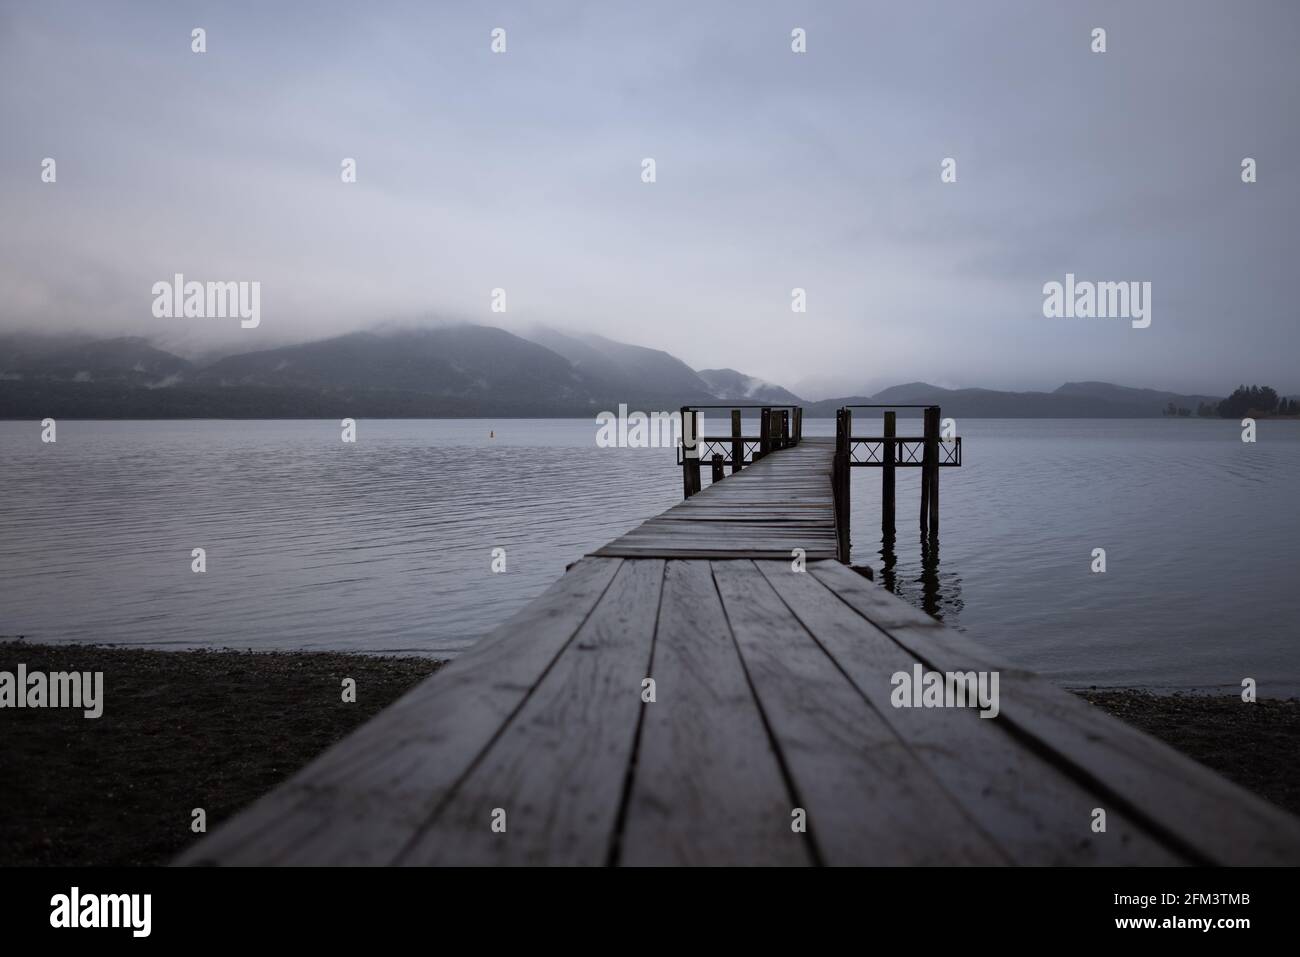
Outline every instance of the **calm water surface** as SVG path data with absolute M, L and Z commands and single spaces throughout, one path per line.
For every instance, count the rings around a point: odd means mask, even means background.
M 59 422 L 57 445 L 42 445 L 36 423 L 0 421 L 0 633 L 41 641 L 88 641 L 168 647 L 353 650 L 453 655 L 554 582 L 568 563 L 680 500 L 680 476 L 672 449 L 596 449 L 594 424 L 581 420 L 361 420 L 357 445 L 344 445 L 334 421 Z M 879 473 L 855 469 L 853 493 L 854 561 L 869 564 L 898 593 L 1012 659 L 1064 683 L 1179 687 L 1235 685 L 1252 675 L 1264 692 L 1300 689 L 1300 423 L 1261 421 L 1258 443 L 1245 446 L 1231 421 L 962 420 L 964 467 L 942 471 L 940 548 L 923 550 L 917 531 L 917 471 L 899 471 L 897 540 L 889 549 L 879 539 Z M 1091 551 L 1106 548 L 1108 572 L 1091 574 Z M 491 550 L 507 549 L 507 573 L 491 573 Z M 190 552 L 206 548 L 207 573 L 192 574 Z M 833 422 L 807 422 L 809 434 L 832 434 Z M 900 422 L 899 434 L 919 434 L 919 424 Z M 859 419 L 859 433 L 878 431 Z

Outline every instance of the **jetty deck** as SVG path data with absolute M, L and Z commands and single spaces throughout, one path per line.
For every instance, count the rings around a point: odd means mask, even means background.
M 184 864 L 510 865 L 777 864 L 1294 864 L 1300 861 L 1300 822 L 1154 740 L 955 633 L 836 560 L 837 530 L 831 492 L 833 444 L 804 438 L 693 494 L 686 501 L 576 562 L 548 591 L 464 654 L 183 855 Z M 998 714 L 985 718 L 973 707 L 893 707 L 893 675 L 926 671 L 999 674 Z M 806 550 L 807 568 L 796 571 L 793 548 Z
M 596 556 L 638 558 L 751 558 L 791 560 L 793 548 L 803 548 L 807 559 L 835 559 L 837 552 L 836 521 L 830 479 L 835 449 L 835 438 L 811 438 L 751 465 L 687 499 L 594 552 Z

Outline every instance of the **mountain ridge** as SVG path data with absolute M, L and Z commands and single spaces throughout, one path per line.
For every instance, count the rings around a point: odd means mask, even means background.
M 177 417 L 256 418 L 363 415 L 373 417 L 584 416 L 615 408 L 674 409 L 684 405 L 733 402 L 740 404 L 800 404 L 809 418 L 830 417 L 843 404 L 941 405 L 946 415 L 982 418 L 1070 417 L 1111 418 L 1159 417 L 1170 403 L 1195 410 L 1201 402 L 1217 403 L 1221 397 L 1185 394 L 1092 381 L 1069 381 L 1051 392 L 941 387 L 918 381 L 892 386 L 869 396 L 847 396 L 806 403 L 786 388 L 730 368 L 694 369 L 666 351 L 540 326 L 523 335 L 470 322 L 358 332 L 308 342 L 225 355 L 205 363 L 183 359 L 139 337 L 44 336 L 36 333 L 0 334 L 0 417 L 172 418 Z

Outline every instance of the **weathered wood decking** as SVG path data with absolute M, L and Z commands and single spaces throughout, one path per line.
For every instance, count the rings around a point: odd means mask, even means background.
M 1300 862 L 1300 823 L 1159 743 L 1034 676 L 1007 664 L 834 561 L 834 527 L 829 528 L 829 459 L 822 444 L 806 440 L 729 477 L 578 562 L 553 587 L 495 632 L 180 858 L 183 864 L 1128 864 Z M 988 720 L 967 708 L 894 708 L 890 676 L 919 664 L 929 671 L 998 671 L 1001 713 Z M 807 550 L 807 572 L 793 571 L 790 548 Z M 1096 807 L 1106 811 L 1105 833 L 1091 830 Z M 644 678 L 655 681 L 655 701 L 642 702 Z M 798 808 L 806 814 L 806 834 L 791 829 Z M 497 808 L 505 812 L 506 832 L 491 828 Z
M 793 548 L 804 548 L 807 560 L 836 558 L 835 517 L 829 476 L 835 451 L 834 438 L 804 438 L 799 445 L 769 456 L 671 508 L 594 552 L 596 556 L 638 558 L 719 558 L 736 557 L 790 559 Z

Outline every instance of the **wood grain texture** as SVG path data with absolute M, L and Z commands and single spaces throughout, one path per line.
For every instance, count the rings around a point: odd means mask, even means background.
M 797 621 L 752 561 L 718 561 L 711 563 L 722 602 L 760 706 L 792 780 L 796 799 L 807 810 L 810 830 L 823 862 L 866 865 L 1009 863 L 1008 859 L 967 817 Z
M 997 718 L 982 718 L 971 708 L 896 708 L 891 704 L 892 676 L 900 671 L 910 677 L 917 660 L 879 628 L 863 618 L 814 575 L 794 573 L 786 563 L 759 563 L 759 568 L 783 601 L 892 729 L 931 772 L 938 783 L 1008 858 L 1019 864 L 1173 865 L 1186 862 L 1117 811 L 1110 813 L 1106 834 L 1093 834 L 1091 812 L 1099 799 L 1002 729 Z
M 746 676 L 707 562 L 670 560 L 667 565 L 652 671 L 657 684 L 657 702 L 646 704 L 618 862 L 631 865 L 799 865 L 812 863 L 806 836 L 791 831 L 793 801 Z
M 941 671 L 999 669 L 1001 674 L 1001 713 L 999 717 L 1022 742 L 1052 754 L 1056 765 L 1098 795 L 1097 806 L 1129 816 L 1174 852 L 1200 864 L 1300 864 L 1300 820 L 1244 790 L 1153 738 L 1109 716 L 1028 671 L 1006 666 L 996 655 L 942 627 L 917 622 L 887 628 L 891 638 L 929 668 Z M 911 616 L 893 607 L 892 597 L 842 566 L 827 561 L 808 568 L 840 598 L 869 619 L 876 620 L 882 603 L 895 611 L 895 620 Z
M 594 865 L 606 863 L 610 853 L 642 704 L 642 682 L 648 675 L 664 569 L 663 561 L 624 562 L 591 614 L 499 736 L 400 859 L 403 864 L 517 864 Z M 496 808 L 505 811 L 506 831 L 498 834 L 490 826 Z

